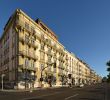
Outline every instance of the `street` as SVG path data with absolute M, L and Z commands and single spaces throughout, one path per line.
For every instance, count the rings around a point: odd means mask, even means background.
M 28 92 L 0 92 L 0 100 L 110 100 L 110 95 L 109 97 L 110 89 L 110 83 L 109 85 L 105 83 L 101 84 L 99 84 L 88 86 L 86 86 L 82 88 L 75 87 L 73 88 L 61 87 L 63 88 L 56 88 L 46 89 L 36 90 L 32 92 L 26 91 Z

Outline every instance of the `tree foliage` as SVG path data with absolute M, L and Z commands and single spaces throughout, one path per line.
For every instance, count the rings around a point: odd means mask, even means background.
M 109 68 L 110 66 L 110 59 L 106 64 Z
M 109 72 L 107 76 L 107 81 L 110 82 L 110 60 L 106 63 L 107 67 L 107 71 Z

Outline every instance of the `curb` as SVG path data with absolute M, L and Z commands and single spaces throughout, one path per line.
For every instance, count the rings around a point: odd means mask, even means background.
M 30 90 L 32 89 L 22 90 L 6 90 L 4 89 L 5 90 L 0 90 L 0 92 L 30 92 L 38 90 L 42 90 L 51 89 L 63 88 L 64 86 L 63 87 L 61 86 L 57 87 L 51 87 L 39 88 L 34 89 Z

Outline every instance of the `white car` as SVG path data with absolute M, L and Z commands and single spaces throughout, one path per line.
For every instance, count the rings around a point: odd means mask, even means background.
M 77 86 L 82 88 L 83 86 L 84 88 L 84 83 L 83 85 L 82 83 Z

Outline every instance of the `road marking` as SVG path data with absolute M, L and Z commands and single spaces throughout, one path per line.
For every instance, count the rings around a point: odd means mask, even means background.
M 24 98 L 21 100 L 26 100 L 39 98 L 49 96 L 61 93 L 62 92 L 57 92 L 53 93 L 50 93 L 52 94 L 38 96 L 29 98 Z
M 80 94 L 76 94 L 71 96 L 70 96 L 64 99 L 67 100 L 71 98 L 75 97 Z

